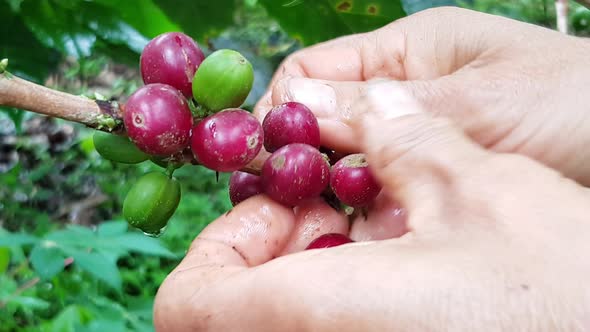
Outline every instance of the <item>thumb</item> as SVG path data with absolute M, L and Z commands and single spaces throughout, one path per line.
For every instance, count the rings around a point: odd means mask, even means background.
M 493 118 L 487 119 L 483 112 L 473 112 L 473 104 L 457 90 L 468 85 L 470 70 L 430 80 L 410 81 L 396 81 L 382 78 L 378 78 L 368 81 L 334 81 L 300 77 L 286 77 L 278 81 L 256 107 L 255 113 L 261 121 L 273 106 L 292 101 L 300 102 L 310 108 L 317 118 L 321 131 L 321 145 L 342 152 L 354 152 L 360 149 L 358 142 L 351 140 L 352 130 L 348 124 L 353 114 L 352 110 L 355 103 L 360 97 L 364 95 L 369 87 L 376 84 L 384 84 L 384 90 L 392 89 L 403 90 L 426 111 L 434 115 L 451 116 L 460 125 L 470 131 L 469 135 L 484 143 L 494 140 L 487 131 L 481 129 L 489 128 Z M 390 107 L 384 107 L 383 112 L 390 112 L 393 105 L 397 108 L 406 108 L 407 99 L 391 98 Z M 384 91 L 384 96 L 388 96 L 389 92 Z
M 376 177 L 382 184 L 385 190 L 393 194 L 410 213 L 410 228 L 420 227 L 411 223 L 416 220 L 428 220 L 445 215 L 443 210 L 453 206 L 451 200 L 458 183 L 474 169 L 478 168 L 491 154 L 469 139 L 463 131 L 447 118 L 440 116 L 435 117 L 430 113 L 425 111 L 421 103 L 397 81 L 373 84 L 354 106 L 355 117 L 349 122 Z
M 273 87 L 271 93 L 266 102 L 259 104 L 254 113 L 262 120 L 266 114 L 273 106 L 292 101 L 299 102 L 307 106 L 314 114 L 318 120 L 321 132 L 321 145 L 342 152 L 353 152 L 358 150 L 358 144 L 349 138 L 354 135 L 346 120 L 352 116 L 352 104 L 364 93 L 368 83 L 359 81 L 335 81 L 298 77 L 286 77 L 277 82 Z

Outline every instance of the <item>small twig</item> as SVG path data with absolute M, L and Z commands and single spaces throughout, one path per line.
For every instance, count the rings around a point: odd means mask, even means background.
M 39 277 L 35 277 L 18 288 L 11 294 L 2 301 L 0 301 L 0 308 L 1 308 L 5 307 L 8 302 L 10 301 L 10 299 L 20 295 L 22 293 L 28 289 L 29 289 L 35 286 L 36 284 L 40 282 L 40 278 Z
M 568 11 L 569 7 L 568 2 L 567 0 L 556 0 L 555 3 L 556 13 L 557 27 L 558 31 L 559 31 L 565 34 L 568 34 Z
M 28 81 L 12 75 L 5 75 L 9 72 L 5 70 L 4 75 L 0 76 L 0 105 L 18 108 L 33 112 L 74 122 L 80 123 L 92 128 L 108 131 L 121 131 L 123 126 L 122 119 L 122 111 L 116 103 L 105 101 L 99 101 L 54 90 Z
M 107 201 L 109 197 L 99 192 L 85 198 L 65 205 L 61 207 L 53 217 L 55 219 L 59 219 L 69 214 L 69 220 L 76 224 L 80 224 L 78 217 L 84 211 L 92 209 L 97 206 Z
M 9 278 L 13 278 L 18 272 L 27 267 L 28 267 L 29 262 L 25 259 L 18 265 L 13 268 L 7 273 Z
M 20 78 L 10 75 L 8 71 L 4 71 L 4 75 L 0 75 L 0 106 L 7 106 L 83 124 L 91 128 L 124 135 L 125 131 L 123 120 L 124 105 L 109 101 L 95 100 L 51 89 Z M 242 171 L 259 175 L 264 161 L 269 155 L 263 151 L 256 159 L 242 169 Z M 181 162 L 199 165 L 191 154 Z M 3 64 L 7 65 L 7 61 Z

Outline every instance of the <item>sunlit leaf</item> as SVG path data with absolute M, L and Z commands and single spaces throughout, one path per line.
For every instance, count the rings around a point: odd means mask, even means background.
M 171 31 L 181 31 L 180 26 L 174 22 L 174 16 L 169 16 L 164 13 L 160 7 L 151 0 L 142 0 L 140 5 L 138 6 L 136 1 L 106 0 L 95 0 L 95 2 L 109 8 L 128 24 L 148 38 L 152 38 L 164 32 Z
M 8 232 L 0 231 L 0 246 L 4 247 L 17 246 L 27 245 L 31 244 L 35 244 L 39 239 L 32 235 L 24 233 L 12 233 Z
M 0 29 L 3 33 L 0 34 L 0 59 L 5 58 L 9 59 L 8 70 L 14 74 L 37 82 L 42 82 L 60 59 L 59 53 L 52 49 L 41 44 L 23 21 L 21 16 L 14 13 L 5 1 L 0 1 Z M 13 5 L 18 8 L 16 4 Z
M 105 318 L 99 319 L 91 321 L 88 325 L 79 330 L 79 332 L 94 332 L 115 331 L 127 331 L 125 321 L 121 318 L 117 320 L 113 320 L 107 317 Z
M 108 221 L 110 222 L 105 222 L 101 223 L 98 227 L 97 234 L 102 237 L 108 237 L 123 234 L 128 230 L 128 224 L 124 221 Z
M 115 49 L 122 46 L 136 53 L 141 51 L 149 39 L 120 17 L 122 12 L 96 2 L 86 1 L 66 1 L 41 0 L 37 1 L 25 1 L 20 7 L 19 13 L 28 27 L 39 41 L 46 47 L 57 50 L 63 54 L 83 58 L 91 55 L 97 45 L 103 47 L 106 41 L 111 46 L 110 53 Z M 135 4 L 134 8 L 140 7 Z
M 313 44 L 345 35 L 369 31 L 379 28 L 397 19 L 406 15 L 400 0 L 381 1 L 376 0 L 259 0 L 266 7 L 269 13 L 277 19 L 283 28 L 293 36 L 307 45 Z
M 70 246 L 84 247 L 89 248 L 97 245 L 98 239 L 94 233 L 89 229 L 82 230 L 85 228 L 79 226 L 71 227 L 74 225 L 70 225 L 68 229 L 57 230 L 46 235 L 44 239 L 56 242 L 60 247 L 65 245 Z
M 8 299 L 7 304 L 15 304 L 23 308 L 29 309 L 33 310 L 46 309 L 50 306 L 50 303 L 42 299 L 30 296 L 12 296 Z
M 105 282 L 109 286 L 119 291 L 121 290 L 121 277 L 115 261 L 109 259 L 101 253 L 79 251 L 71 248 L 64 248 L 68 255 L 74 256 L 74 264 L 94 277 Z
M 119 246 L 128 250 L 145 254 L 152 255 L 167 257 L 171 258 L 176 257 L 173 253 L 163 246 L 159 240 L 154 238 L 148 237 L 142 234 L 136 233 L 127 233 L 113 238 L 113 241 L 116 241 Z
M 236 1 L 232 0 L 198 1 L 172 0 L 154 0 L 154 3 L 159 6 L 164 13 L 175 21 L 184 32 L 202 43 L 206 42 L 206 39 L 217 35 L 230 25 L 234 23 L 234 13 Z

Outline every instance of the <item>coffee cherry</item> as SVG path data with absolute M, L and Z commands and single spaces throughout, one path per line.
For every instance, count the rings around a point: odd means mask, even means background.
M 130 225 L 137 228 L 150 235 L 158 235 L 168 222 L 177 208 L 181 197 L 181 189 L 178 181 L 160 172 L 152 172 L 143 176 L 136 182 L 128 193 L 123 204 L 123 215 Z
M 105 159 L 120 163 L 129 164 L 136 164 L 144 161 L 148 159 L 149 155 L 139 150 L 135 144 L 130 141 L 128 137 L 112 134 L 97 130 L 93 135 L 93 141 L 96 151 Z
M 318 150 L 308 145 L 299 143 L 294 143 L 285 146 L 274 152 L 264 163 L 261 174 L 262 186 L 265 193 L 274 200 L 288 206 L 293 206 L 305 199 L 316 197 L 320 195 L 329 184 L 329 164 Z
M 374 200 L 381 190 L 381 187 L 372 174 L 367 162 L 364 154 L 353 154 L 344 157 L 334 164 L 331 171 L 330 185 L 334 193 L 341 202 L 352 207 L 365 207 Z
M 241 109 L 228 109 L 209 116 L 196 124 L 192 131 L 191 148 L 198 162 L 209 169 L 221 172 L 231 172 L 241 169 L 253 160 L 261 150 L 264 138 L 262 128 L 260 123 L 253 115 L 246 111 Z
M 192 85 L 193 96 L 197 103 L 211 113 L 217 112 L 224 109 L 240 107 L 244 103 L 252 88 L 254 77 L 254 72 L 251 63 L 237 51 L 227 49 L 223 49 L 214 52 L 203 61 L 195 74 Z
M 192 80 L 197 69 L 205 57 L 198 45 L 191 37 L 179 32 L 168 32 L 160 35 L 151 40 L 146 46 L 142 52 L 140 59 L 140 67 L 143 80 L 145 84 L 160 83 L 169 85 L 177 89 L 187 98 L 192 98 Z
M 124 122 L 128 134 L 132 141 L 145 153 L 158 156 L 168 156 L 180 152 L 189 145 L 192 122 L 192 114 L 186 100 L 180 92 L 171 86 L 157 83 L 144 86 L 140 88 L 130 97 L 125 105 Z
M 273 152 L 285 145 L 293 143 L 304 143 L 316 148 L 320 148 L 320 131 L 317 119 L 313 113 L 303 104 L 296 102 L 288 102 L 283 104 L 273 107 L 266 115 L 263 121 L 263 128 L 265 136 L 264 148 L 269 152 Z
M 320 236 L 312 241 L 306 248 L 305 250 L 316 249 L 328 248 L 337 246 L 353 242 L 350 238 L 345 235 L 337 233 L 329 233 Z

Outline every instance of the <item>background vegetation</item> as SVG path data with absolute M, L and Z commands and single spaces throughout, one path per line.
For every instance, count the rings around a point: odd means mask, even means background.
M 114 164 L 100 158 L 93 149 L 91 131 L 81 126 L 13 109 L 0 108 L 0 331 L 152 331 L 152 303 L 159 284 L 182 257 L 190 242 L 205 225 L 230 208 L 227 190 L 228 174 L 222 174 L 217 182 L 214 173 L 201 168 L 186 166 L 175 173 L 182 181 L 183 199 L 163 236 L 151 238 L 127 227 L 120 215 L 123 198 L 135 178 L 158 167 L 148 162 L 135 166 Z M 197 40 L 207 53 L 220 48 L 236 48 L 252 61 L 255 68 L 255 86 L 246 103 L 250 109 L 263 92 L 274 70 L 285 56 L 299 48 L 342 35 L 374 29 L 400 17 L 431 6 L 458 5 L 555 28 L 555 12 L 553 2 L 541 0 L 496 1 L 410 0 L 403 2 L 390 0 L 354 1 L 354 6 L 347 6 L 348 1 L 264 0 L 218 0 L 214 1 L 184 0 L 93 0 L 0 0 L 0 58 L 9 58 L 9 70 L 15 74 L 63 91 L 124 101 L 142 83 L 138 71 L 139 54 L 150 38 L 167 31 L 183 31 Z M 590 12 L 571 2 L 570 20 L 573 34 L 590 36 Z

